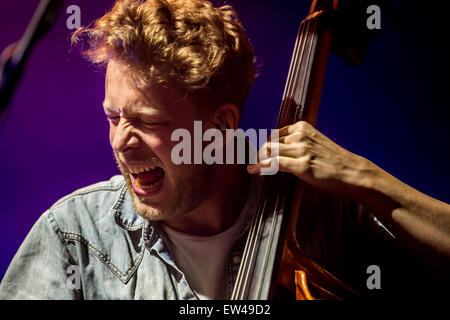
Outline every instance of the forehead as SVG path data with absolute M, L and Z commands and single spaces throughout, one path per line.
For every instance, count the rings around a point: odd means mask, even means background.
M 163 115 L 167 117 L 180 115 L 180 112 L 187 113 L 196 111 L 191 102 L 187 99 L 181 90 L 155 83 L 151 83 L 144 88 L 139 88 L 129 69 L 114 61 L 110 61 L 107 67 L 105 83 L 105 93 L 104 108 L 126 114 L 133 115 L 138 114 Z

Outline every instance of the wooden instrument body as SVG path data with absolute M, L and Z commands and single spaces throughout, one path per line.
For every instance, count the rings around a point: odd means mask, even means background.
M 304 183 L 292 175 L 280 172 L 275 175 L 264 177 L 264 183 L 260 201 L 247 241 L 240 270 L 231 299 L 273 299 L 279 297 L 282 287 L 296 294 L 297 299 L 339 299 L 359 297 L 359 294 L 307 256 L 298 241 L 297 233 L 299 212 L 303 201 L 309 201 L 303 198 Z M 281 128 L 301 120 L 316 124 L 328 58 L 332 44 L 332 33 L 328 27 L 338 7 L 338 1 L 313 1 L 309 15 L 301 22 L 276 127 Z

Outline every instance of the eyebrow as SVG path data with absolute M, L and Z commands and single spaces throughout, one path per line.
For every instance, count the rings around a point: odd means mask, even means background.
M 103 101 L 102 105 L 104 110 L 107 111 L 112 111 L 118 113 L 120 113 L 120 110 L 117 108 L 113 107 L 106 103 L 108 102 L 104 101 Z
M 138 110 L 133 112 L 134 115 L 144 117 L 157 117 L 155 118 L 170 120 L 170 117 L 167 115 L 160 112 L 156 113 L 148 112 L 143 112 L 142 110 Z M 104 100 L 102 104 L 105 111 L 105 112 L 110 111 L 114 112 L 115 113 L 120 114 L 122 113 L 119 108 L 114 107 L 110 105 L 105 101 Z

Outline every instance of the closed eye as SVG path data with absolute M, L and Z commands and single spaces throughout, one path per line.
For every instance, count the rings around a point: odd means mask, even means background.
M 165 126 L 169 123 L 165 122 L 159 122 L 161 121 L 156 122 L 148 121 L 143 121 L 145 120 L 135 118 L 135 119 L 131 118 L 127 118 L 127 122 L 134 123 L 134 125 L 139 126 L 139 125 L 148 129 L 155 129 L 159 127 Z M 119 123 L 121 116 L 116 114 L 106 114 L 107 120 L 111 123 L 115 125 Z
M 141 120 L 142 123 L 146 125 L 159 125 L 163 124 L 162 122 L 146 121 Z
M 108 121 L 109 121 L 114 124 L 117 124 L 120 120 L 120 116 L 116 115 L 106 115 Z
M 168 123 L 160 122 L 153 122 L 141 121 L 142 125 L 144 125 L 146 127 L 151 129 L 164 126 Z

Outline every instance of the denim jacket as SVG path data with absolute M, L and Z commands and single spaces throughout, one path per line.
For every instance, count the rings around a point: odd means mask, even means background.
M 114 176 L 108 181 L 95 184 L 79 190 L 59 200 L 39 218 L 20 247 L 12 261 L 0 285 L 0 299 L 198 299 L 187 282 L 183 273 L 176 265 L 169 248 L 168 240 L 159 223 L 147 221 L 136 213 L 122 176 Z M 230 295 L 238 271 L 241 253 L 245 243 L 245 227 L 232 247 L 226 261 L 228 291 Z M 256 197 L 249 197 L 250 204 L 247 208 L 253 208 Z

